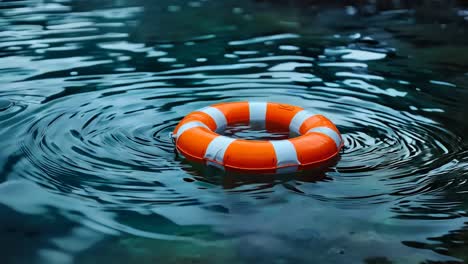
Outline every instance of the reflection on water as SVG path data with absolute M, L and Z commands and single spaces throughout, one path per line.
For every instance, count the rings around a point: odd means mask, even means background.
M 303 1 L 156 1 L 126 0 L 122 1 L 10 1 L 0 2 L 0 201 L 0 246 L 7 263 L 92 263 L 108 261 L 114 263 L 194 263 L 248 263 L 252 262 L 319 263 L 415 263 L 427 261 L 467 261 L 467 183 L 468 169 L 467 124 L 468 76 L 466 61 L 468 7 L 454 1 L 447 3 L 428 1 L 416 5 L 407 1 L 349 1 L 344 5 L 330 1 L 320 4 Z M 339 162 L 328 168 L 289 175 L 233 175 L 189 163 L 174 154 L 174 146 L 168 135 L 183 116 L 194 110 L 214 103 L 240 100 L 275 101 L 297 105 L 330 118 L 342 132 L 345 146 Z M 231 127 L 225 132 L 234 137 L 251 138 L 259 137 L 284 138 L 284 134 L 273 135 L 241 127 Z

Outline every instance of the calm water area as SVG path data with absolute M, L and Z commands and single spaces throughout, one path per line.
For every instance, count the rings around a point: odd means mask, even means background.
M 25 0 L 0 2 L 0 263 L 266 263 L 468 263 L 468 3 L 464 1 L 362 1 L 156 0 Z M 285 175 L 236 175 L 192 164 L 174 153 L 174 145 L 169 134 L 183 117 L 194 110 L 216 103 L 247 100 L 280 102 L 300 106 L 312 112 L 323 114 L 335 123 L 343 135 L 344 147 L 339 160 L 331 167 Z M 230 127 L 225 134 L 240 138 L 284 138 L 284 134 L 273 134 L 244 127 Z

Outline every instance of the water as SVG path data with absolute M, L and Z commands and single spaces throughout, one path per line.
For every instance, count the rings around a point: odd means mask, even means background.
M 468 96 L 467 7 L 454 1 L 447 4 L 429 1 L 420 7 L 393 1 L 351 7 L 328 3 L 316 6 L 298 2 L 236 1 L 5 1 L 0 3 L 0 186 L 0 246 L 3 263 L 249 263 L 416 263 L 435 261 L 455 263 L 468 261 L 468 141 L 467 102 Z M 333 167 L 290 175 L 232 175 L 188 163 L 174 154 L 174 146 L 168 136 L 180 119 L 193 110 L 215 103 L 241 100 L 275 101 L 297 105 L 330 118 L 342 132 L 345 145 L 340 160 Z M 227 132 L 230 136 L 246 138 L 284 138 L 285 134 L 269 134 L 244 127 L 232 127 Z

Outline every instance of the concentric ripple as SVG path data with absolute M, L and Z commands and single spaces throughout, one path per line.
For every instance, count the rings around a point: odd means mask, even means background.
M 340 160 L 330 175 L 335 182 L 331 190 L 307 190 L 307 186 L 297 187 L 305 194 L 312 194 L 326 200 L 338 200 L 350 204 L 349 200 L 359 199 L 358 204 L 390 201 L 402 196 L 433 191 L 431 185 L 430 172 L 451 161 L 462 149 L 459 144 L 460 139 L 435 121 L 412 112 L 397 110 L 365 98 L 354 97 L 352 89 L 345 91 L 343 83 L 331 88 L 327 86 L 271 85 L 267 91 L 261 83 L 248 83 L 244 81 L 249 75 L 232 75 L 239 80 L 229 79 L 224 75 L 211 74 L 204 79 L 225 83 L 220 86 L 202 86 L 195 89 L 197 96 L 181 93 L 178 88 L 161 87 L 155 88 L 147 87 L 140 89 L 110 88 L 103 91 L 86 93 L 54 100 L 37 110 L 40 117 L 29 123 L 21 142 L 23 150 L 38 172 L 36 180 L 53 189 L 97 188 L 106 184 L 110 194 L 120 196 L 120 187 L 127 191 L 123 203 L 140 199 L 140 192 L 155 184 L 166 187 L 165 179 L 157 176 L 175 172 L 179 173 L 184 161 L 177 158 L 169 134 L 183 115 L 200 107 L 216 102 L 263 98 L 267 100 L 294 103 L 314 112 L 324 114 L 334 121 L 342 132 L 345 144 Z M 168 83 L 180 77 L 154 75 L 154 79 L 162 78 Z M 177 197 L 196 199 L 189 194 L 173 194 Z M 197 77 L 193 80 L 186 78 L 186 82 L 198 83 Z M 128 191 L 129 186 L 138 191 L 134 194 Z M 226 133 L 236 134 L 235 126 Z M 259 72 L 252 75 L 268 75 L 268 72 Z M 351 180 L 357 184 L 350 187 Z M 217 70 L 217 66 L 212 66 L 212 70 Z M 201 99 L 210 97 L 210 101 Z M 189 73 L 191 68 L 184 70 Z
M 111 195 L 115 205 L 125 205 L 135 200 L 152 202 L 156 202 L 160 199 L 168 199 L 174 202 L 183 201 L 187 198 L 176 195 L 165 189 L 165 185 L 155 175 L 174 170 L 177 163 L 171 155 L 173 151 L 173 146 L 168 134 L 177 120 L 167 120 L 167 116 L 158 111 L 154 101 L 144 103 L 138 96 L 129 91 L 124 98 L 125 105 L 119 104 L 119 98 L 95 94 L 79 96 L 85 101 L 79 102 L 72 97 L 67 100 L 60 100 L 45 109 L 42 118 L 35 120 L 28 129 L 26 140 L 22 142 L 22 149 L 37 169 L 37 180 L 55 190 L 67 190 L 71 192 L 85 189 L 87 193 L 94 191 Z M 158 199 L 154 197 L 156 191 Z

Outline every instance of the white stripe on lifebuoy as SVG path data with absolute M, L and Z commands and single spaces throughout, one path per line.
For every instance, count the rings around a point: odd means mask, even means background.
M 224 136 L 218 136 L 210 142 L 206 150 L 204 157 L 207 159 L 218 162 L 222 164 L 223 164 L 224 156 L 226 150 L 229 146 L 235 139 Z
M 275 151 L 277 162 L 277 167 L 282 167 L 290 165 L 299 165 L 300 163 L 297 156 L 297 152 L 293 144 L 288 140 L 273 140 L 269 142 L 273 145 Z
M 193 122 L 189 122 L 183 125 L 177 130 L 177 135 L 176 133 L 175 137 L 177 140 L 183 133 L 189 129 L 196 127 L 204 127 L 208 129 L 209 129 L 206 125 L 199 121 L 191 121 Z
M 306 132 L 306 134 L 311 132 L 315 132 L 323 134 L 331 138 L 335 142 L 337 149 L 339 149 L 341 145 L 341 138 L 333 129 L 326 127 L 315 127 Z
M 304 121 L 313 116 L 315 115 L 306 110 L 302 110 L 298 112 L 297 112 L 291 121 L 289 127 L 290 132 L 295 133 L 300 136 L 300 131 L 299 133 L 300 128 L 304 122 Z
M 219 132 L 224 130 L 225 129 L 227 124 L 227 120 L 224 114 L 219 110 L 214 107 L 207 107 L 202 109 L 201 108 L 200 112 L 203 112 L 209 115 L 215 122 L 217 127 L 216 130 L 217 131 Z
M 266 118 L 267 104 L 266 102 L 249 102 L 249 119 L 251 124 L 260 125 L 263 127 L 265 127 Z

